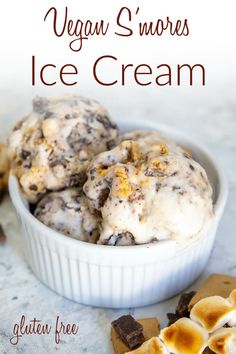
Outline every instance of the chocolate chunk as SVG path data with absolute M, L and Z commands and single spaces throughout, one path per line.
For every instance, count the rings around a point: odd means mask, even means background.
M 109 150 L 110 150 L 116 146 L 116 140 L 114 139 L 109 140 L 106 144 L 107 146 L 108 151 Z
M 125 315 L 116 320 L 112 322 L 112 325 L 118 335 L 123 342 L 131 349 L 133 349 L 139 346 L 145 341 L 143 333 L 143 326 L 139 323 L 130 315 Z
M 111 129 L 117 129 L 117 125 L 113 122 L 111 122 L 108 116 L 99 114 L 96 116 L 96 120 L 101 123 L 104 127 L 104 128 L 108 130 Z
M 104 244 L 112 246 L 120 246 L 135 245 L 135 242 L 134 237 L 129 231 L 125 232 L 115 235 L 114 234 L 110 236 L 107 240 L 105 240 Z
M 25 160 L 29 157 L 31 156 L 31 152 L 23 149 L 22 150 L 20 155 L 23 160 Z
M 6 240 L 6 235 L 0 223 L 0 244 L 5 242 Z
M 196 293 L 197 292 L 193 291 L 188 293 L 183 293 L 180 297 L 176 310 L 176 314 L 182 317 L 189 317 L 189 311 L 188 307 L 191 300 Z
M 110 189 L 109 188 L 106 188 L 102 189 L 99 195 L 99 206 L 100 208 L 103 207 L 109 195 L 110 191 Z
M 172 325 L 174 323 L 179 319 L 183 317 L 185 317 L 189 318 L 190 313 L 189 310 L 189 304 L 193 297 L 196 293 L 197 292 L 193 291 L 189 293 L 184 293 L 180 296 L 178 304 L 175 313 L 169 313 L 168 312 L 167 317 L 169 321 L 168 326 Z
M 172 313 L 167 313 L 167 317 L 169 321 L 168 324 L 168 326 L 170 326 L 176 322 L 180 317 L 176 314 Z
M 29 186 L 29 189 L 32 191 L 37 191 L 38 189 L 37 185 L 33 184 Z
M 86 176 L 85 172 L 82 171 L 77 173 L 72 173 L 70 177 L 69 186 L 72 187 L 78 185 L 83 185 L 86 180 Z

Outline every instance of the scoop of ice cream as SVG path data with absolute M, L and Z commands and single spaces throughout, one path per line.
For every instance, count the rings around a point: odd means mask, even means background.
M 174 144 L 169 144 L 158 142 L 145 143 L 141 140 L 132 141 L 124 141 L 118 146 L 110 151 L 99 154 L 89 166 L 87 173 L 88 179 L 84 187 L 84 191 L 88 199 L 91 212 L 98 215 L 98 222 L 100 229 L 99 243 L 111 245 L 126 244 L 143 244 L 155 241 L 170 239 L 180 242 L 200 237 L 201 233 L 208 224 L 212 216 L 212 191 L 205 170 L 185 152 Z
M 48 191 L 56 191 L 66 187 L 70 187 L 83 183 L 85 179 L 85 171 L 90 160 L 98 153 L 114 147 L 118 141 L 118 131 L 117 127 L 110 119 L 108 113 L 98 102 L 75 95 L 66 95 L 62 96 L 47 98 L 40 97 L 33 99 L 33 112 L 17 123 L 9 139 L 9 155 L 12 162 L 12 167 L 15 174 L 19 179 L 23 191 L 27 199 L 32 203 L 36 202 Z
M 87 219 L 88 204 L 81 188 L 70 188 L 65 190 L 57 192 L 52 192 L 43 197 L 43 199 L 38 203 L 34 212 L 35 217 L 39 219 L 43 223 L 51 228 L 71 237 L 84 241 L 94 243 L 98 236 L 98 231 L 96 227 L 96 221 L 91 214 Z
M 0 199 L 7 187 L 8 181 L 9 164 L 7 156 L 7 150 L 5 145 L 4 144 L 0 144 Z

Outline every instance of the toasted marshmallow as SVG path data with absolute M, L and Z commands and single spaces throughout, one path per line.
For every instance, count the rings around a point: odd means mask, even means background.
M 181 318 L 172 325 L 168 327 L 163 329 L 160 334 L 160 337 L 163 341 L 167 347 L 170 352 L 174 354 L 201 354 L 207 345 L 208 338 L 208 334 L 206 330 L 196 323 L 187 318 Z
M 127 354 L 170 354 L 163 342 L 157 337 L 152 337 L 152 338 L 147 341 L 146 341 L 137 349 L 130 352 L 124 353 Z
M 235 309 L 236 307 L 236 289 L 235 289 L 230 293 L 229 300 L 232 304 Z
M 236 352 L 236 328 L 221 328 L 212 334 L 209 339 L 208 344 L 209 347 L 214 353 L 219 354 L 235 354 Z
M 229 299 L 228 299 L 232 305 L 235 309 L 236 310 L 236 289 L 234 289 L 230 294 Z M 229 326 L 234 327 L 236 326 L 236 312 L 235 312 L 234 316 L 232 318 L 229 322 L 229 324 L 228 322 Z
M 231 303 L 226 299 L 222 297 L 218 296 L 210 296 L 212 297 L 207 297 L 201 300 L 195 304 L 190 313 L 190 318 L 200 324 L 210 333 L 211 333 L 222 327 L 227 323 L 234 317 L 236 313 L 236 309 L 234 309 Z

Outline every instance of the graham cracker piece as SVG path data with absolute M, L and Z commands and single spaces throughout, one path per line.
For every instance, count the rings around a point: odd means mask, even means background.
M 143 327 L 143 332 L 145 340 L 145 341 L 155 336 L 158 336 L 160 332 L 160 325 L 157 319 L 155 318 L 147 318 L 143 319 L 137 320 Z M 116 354 L 123 354 L 127 352 L 131 351 L 122 341 L 118 336 L 118 335 L 112 326 L 111 328 L 111 338 L 113 345 L 115 353 Z
M 217 295 L 226 298 L 228 297 L 232 290 L 236 289 L 236 277 L 222 274 L 211 274 L 203 284 L 201 288 L 200 288 L 190 302 L 189 307 L 190 311 L 194 305 L 199 301 L 204 298 L 211 296 Z

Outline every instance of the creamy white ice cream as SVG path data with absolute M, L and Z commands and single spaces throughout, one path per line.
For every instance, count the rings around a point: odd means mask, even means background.
M 117 127 L 110 119 L 107 111 L 98 102 L 75 95 L 58 96 L 47 99 L 48 98 L 39 97 L 33 100 L 33 112 L 17 123 L 9 139 L 9 155 L 12 162 L 12 167 L 15 174 L 19 179 L 20 184 L 25 195 L 28 200 L 33 203 L 37 202 L 41 197 L 49 191 L 56 191 L 66 187 L 70 187 L 83 183 L 85 179 L 85 172 L 89 161 L 98 153 L 108 150 L 116 145 L 118 141 L 118 131 Z
M 139 139 L 128 141 L 124 141 L 117 147 L 108 152 L 100 153 L 90 165 L 87 173 L 88 179 L 84 186 L 84 191 L 88 199 L 91 212 L 98 215 L 98 223 L 100 230 L 99 243 L 111 245 L 146 244 L 150 242 L 162 240 L 175 240 L 180 244 L 200 237 L 209 224 L 212 218 L 212 190 L 205 171 L 197 162 L 192 159 L 188 153 L 168 139 L 160 139 L 160 134 L 156 140 L 152 133 L 151 138 Z

